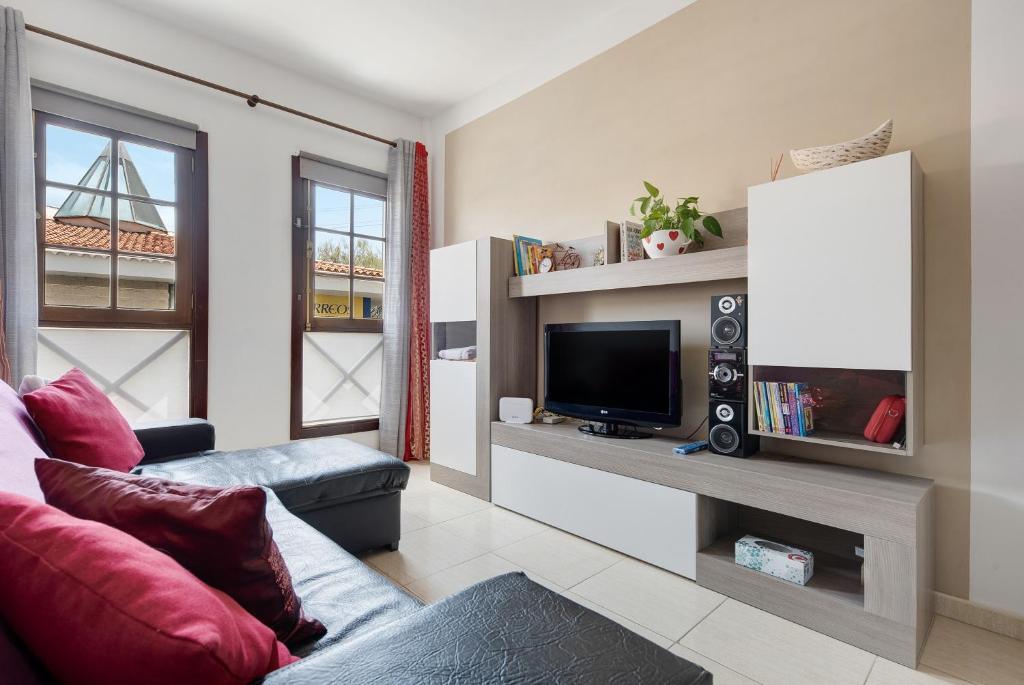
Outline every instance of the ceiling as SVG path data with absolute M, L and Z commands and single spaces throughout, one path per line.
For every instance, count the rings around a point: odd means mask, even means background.
M 324 82 L 423 117 L 431 116 L 563 49 L 567 43 L 587 41 L 595 44 L 594 55 L 626 37 L 615 34 L 614 25 L 649 14 L 651 24 L 687 3 L 670 0 L 293 0 L 283 3 L 273 0 L 107 0 Z

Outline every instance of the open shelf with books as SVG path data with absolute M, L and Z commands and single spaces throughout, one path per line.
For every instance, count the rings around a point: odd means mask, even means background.
M 752 366 L 750 370 L 750 388 L 749 419 L 752 433 L 763 437 L 858 449 L 896 455 L 911 455 L 913 450 L 915 416 L 911 400 L 912 386 L 909 373 L 900 371 L 769 366 Z M 892 442 L 879 443 L 865 439 L 864 430 L 880 401 L 891 394 L 907 397 L 906 413 L 903 423 Z

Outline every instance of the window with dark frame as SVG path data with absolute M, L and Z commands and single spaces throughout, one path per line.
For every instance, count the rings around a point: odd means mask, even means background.
M 386 180 L 381 175 L 340 165 L 335 166 L 310 158 L 296 156 L 293 160 L 293 306 L 291 435 L 293 439 L 376 430 L 379 424 L 378 406 L 382 355 L 384 272 L 386 249 Z
M 162 329 L 186 335 L 188 415 L 204 417 L 207 403 L 206 354 L 207 344 L 206 135 L 194 131 L 196 150 L 42 111 L 35 111 L 35 124 L 40 340 L 47 330 L 86 329 L 121 330 Z M 119 379 L 108 379 L 115 390 Z M 153 349 L 154 362 L 161 350 Z

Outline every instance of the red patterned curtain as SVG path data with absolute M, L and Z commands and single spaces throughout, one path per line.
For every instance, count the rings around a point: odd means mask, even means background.
M 410 276 L 411 281 L 409 391 L 404 457 L 405 461 L 429 459 L 429 370 L 430 350 L 429 295 L 429 260 L 430 238 L 427 152 L 423 143 L 416 143 L 413 180 Z

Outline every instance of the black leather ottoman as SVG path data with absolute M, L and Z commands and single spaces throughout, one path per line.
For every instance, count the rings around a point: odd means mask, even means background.
M 164 479 L 223 487 L 234 485 L 261 485 L 272 489 L 287 509 L 353 554 L 381 547 L 397 549 L 400 537 L 400 493 L 407 486 L 410 470 L 404 462 L 377 450 L 343 438 L 324 438 L 298 441 L 271 447 L 229 451 L 204 451 L 193 456 L 156 463 L 143 463 L 135 472 Z

